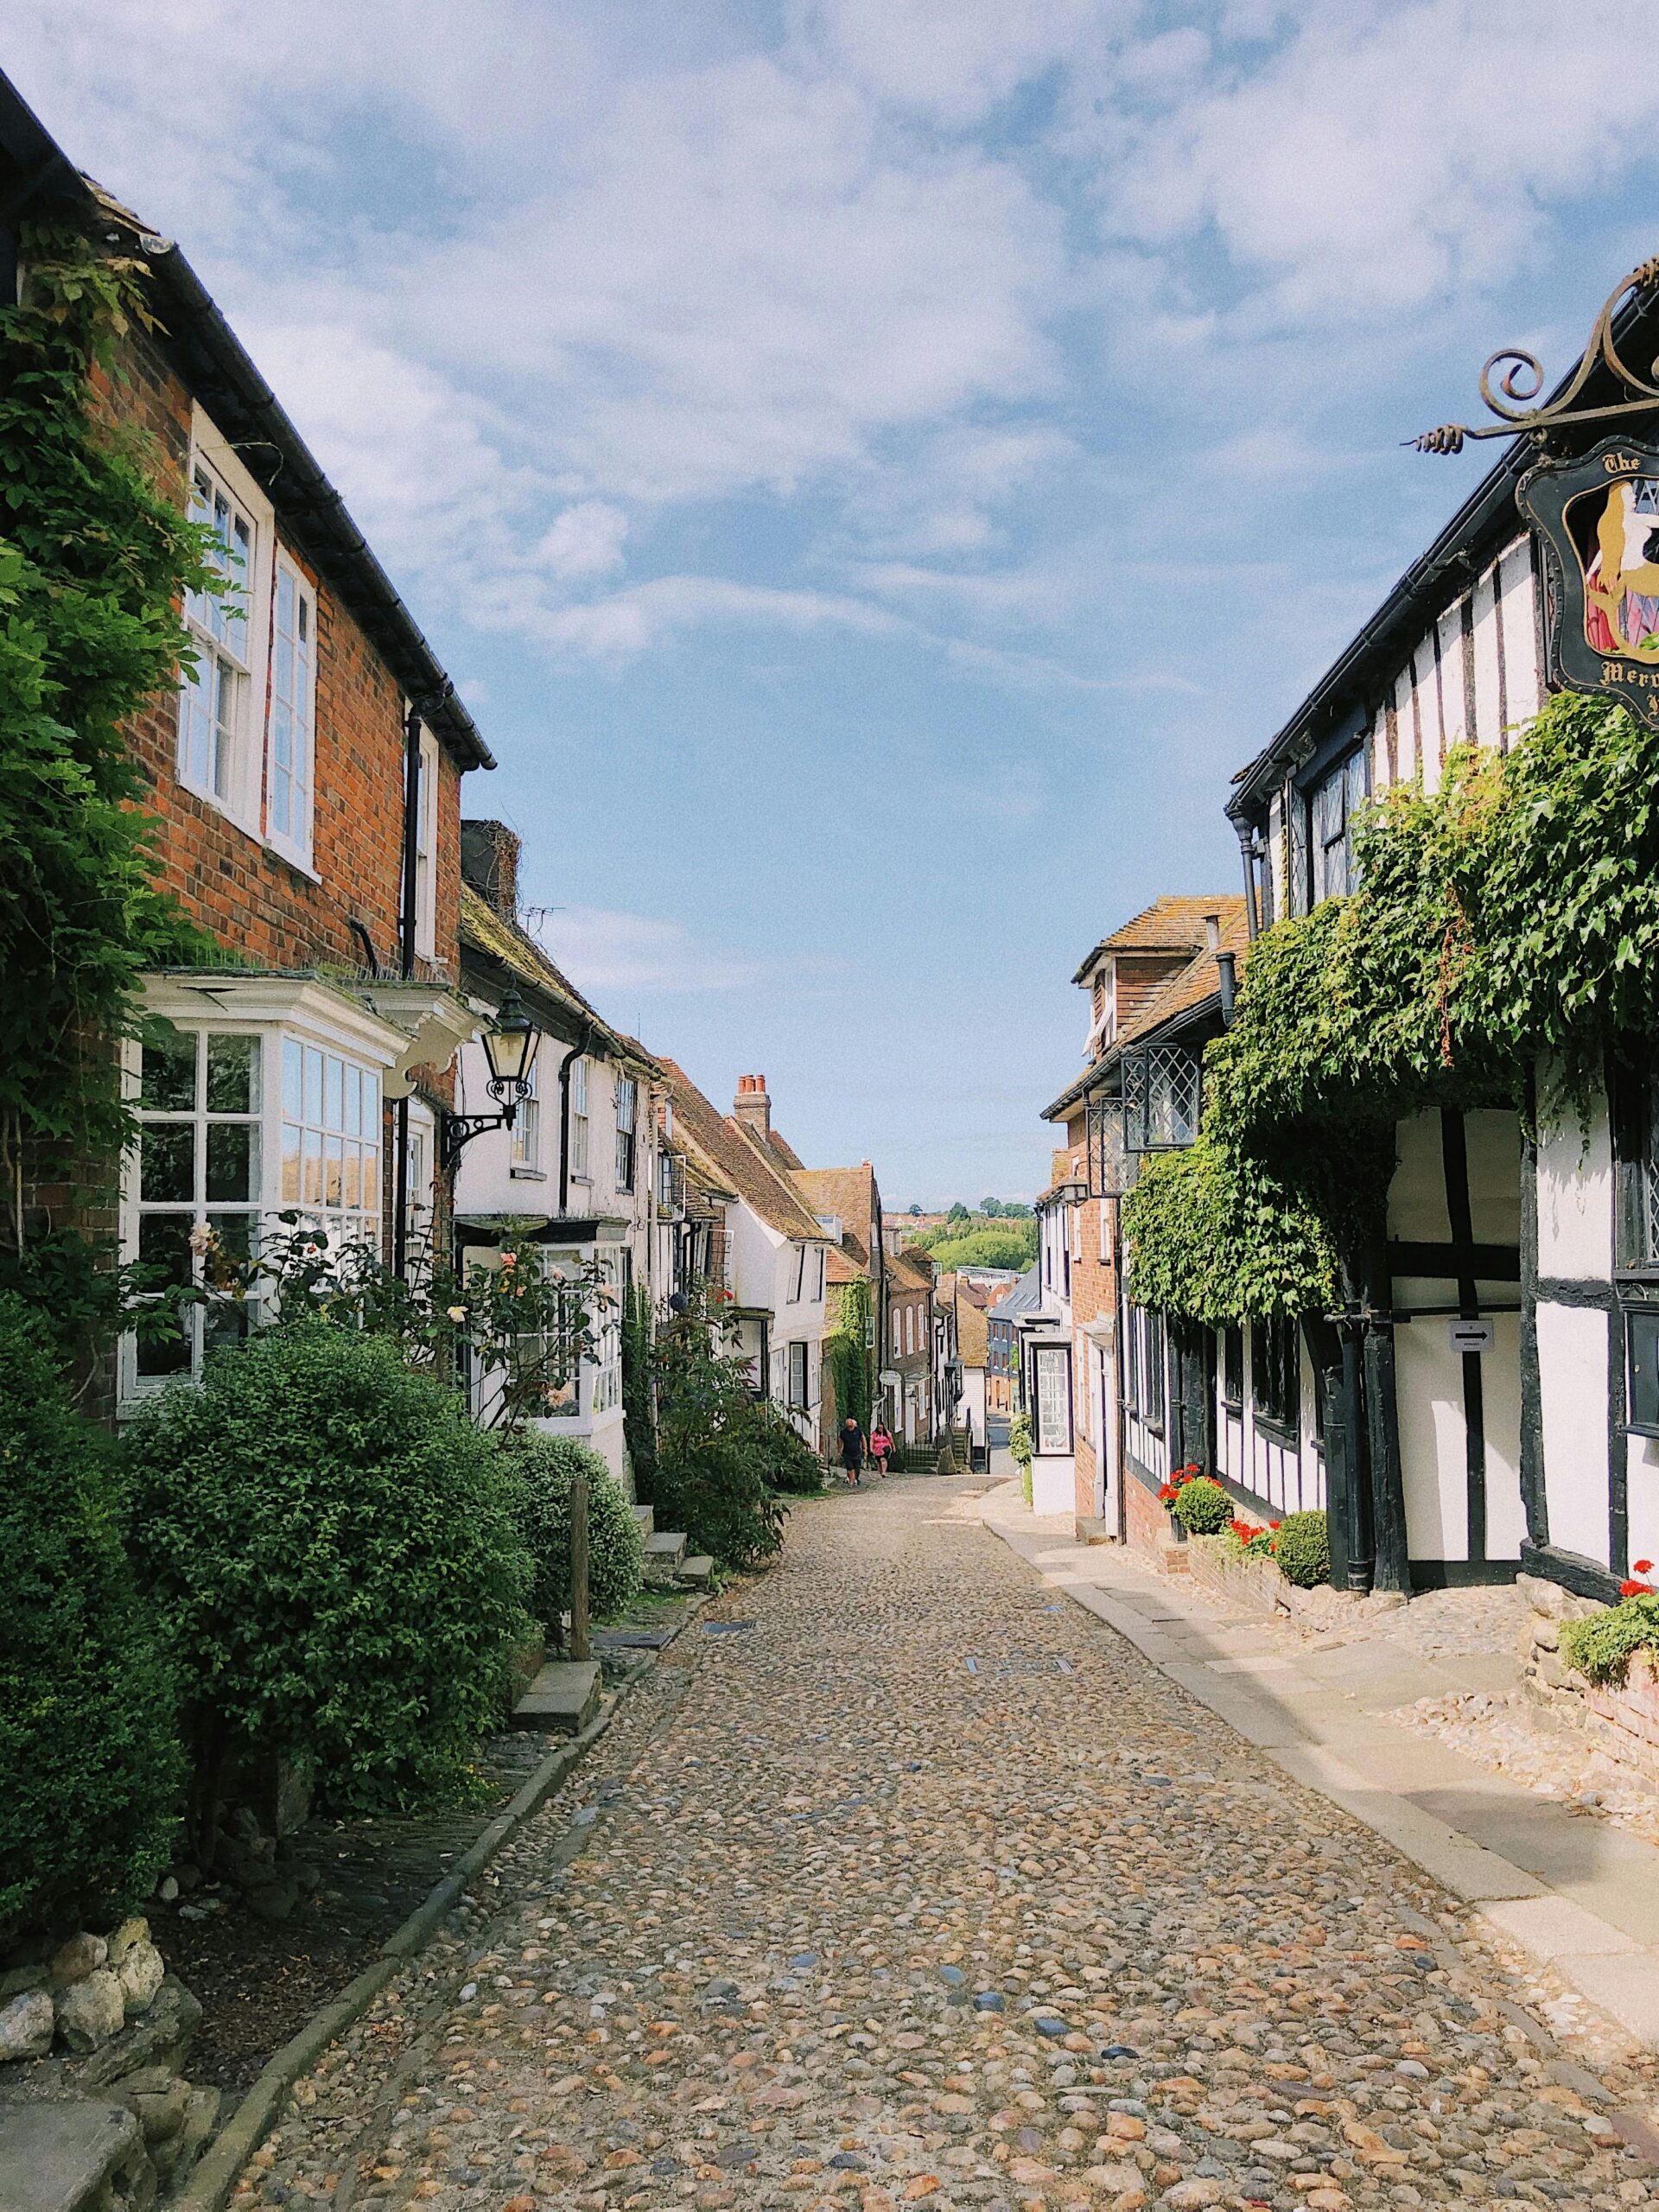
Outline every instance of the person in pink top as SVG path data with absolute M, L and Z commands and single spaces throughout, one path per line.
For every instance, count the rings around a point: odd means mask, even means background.
M 869 1437 L 870 1455 L 878 1473 L 885 1479 L 888 1458 L 893 1450 L 893 1440 L 884 1424 L 878 1421 Z

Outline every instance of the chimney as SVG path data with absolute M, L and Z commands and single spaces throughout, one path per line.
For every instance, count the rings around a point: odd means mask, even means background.
M 763 1142 L 769 1141 L 771 1126 L 770 1103 L 764 1074 L 740 1076 L 733 1109 L 734 1118 Z
M 505 919 L 516 920 L 518 913 L 518 873 L 521 843 L 518 835 L 499 820 L 462 821 L 461 827 L 461 858 L 463 880 Z
M 1208 915 L 1204 918 L 1206 935 L 1206 950 L 1212 955 L 1218 953 L 1221 944 L 1221 920 L 1219 913 Z

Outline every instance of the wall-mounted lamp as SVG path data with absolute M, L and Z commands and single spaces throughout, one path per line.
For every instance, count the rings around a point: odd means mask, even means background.
M 490 1095 L 501 1103 L 502 1111 L 493 1115 L 467 1116 L 444 1113 L 442 1124 L 441 1156 L 445 1172 L 452 1172 L 465 1145 L 487 1130 L 514 1126 L 518 1104 L 529 1092 L 532 1067 L 541 1039 L 515 987 L 510 985 L 499 1005 L 492 1027 L 485 1032 L 482 1040 L 490 1073 L 486 1086 Z

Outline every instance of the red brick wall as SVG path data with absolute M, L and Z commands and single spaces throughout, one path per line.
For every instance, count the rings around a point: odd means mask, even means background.
M 283 859 L 180 784 L 176 772 L 177 693 L 169 689 L 132 726 L 133 746 L 150 785 L 149 805 L 162 824 L 157 843 L 161 879 L 225 948 L 271 967 L 363 967 L 364 956 L 347 924 L 355 918 L 368 929 L 382 966 L 396 972 L 401 899 L 404 743 L 400 689 L 357 624 L 284 533 L 278 512 L 277 539 L 318 591 L 313 863 L 319 882 Z M 152 342 L 137 338 L 125 350 L 119 376 L 100 394 L 109 413 L 148 432 L 159 484 L 182 508 L 187 498 L 191 397 Z M 437 976 L 458 976 L 460 771 L 440 747 L 436 923 Z M 255 702 L 255 726 L 263 722 L 263 702 Z
M 1115 965 L 1116 982 L 1116 1020 L 1119 1031 L 1128 1025 L 1169 978 L 1189 963 L 1193 956 L 1192 951 L 1116 956 Z

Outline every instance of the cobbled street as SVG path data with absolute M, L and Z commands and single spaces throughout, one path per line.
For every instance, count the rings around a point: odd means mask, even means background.
M 1573 2208 L 1652 2204 L 1655 2175 L 1527 2037 L 1499 1965 L 1468 1937 L 1467 1916 L 1376 1838 L 1283 1773 L 964 1516 L 963 1485 L 924 1478 L 798 1510 L 778 1567 L 718 1601 L 626 1702 L 591 1760 L 505 1852 L 469 1910 L 300 2087 L 239 2186 L 237 2203 L 504 2208 L 975 2207 L 1412 2205 L 1497 2198 Z

